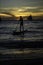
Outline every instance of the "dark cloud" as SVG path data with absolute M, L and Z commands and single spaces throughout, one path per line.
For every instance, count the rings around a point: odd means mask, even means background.
M 1 12 L 1 14 L 5 14 L 10 15 L 13 17 L 15 16 L 9 12 Z

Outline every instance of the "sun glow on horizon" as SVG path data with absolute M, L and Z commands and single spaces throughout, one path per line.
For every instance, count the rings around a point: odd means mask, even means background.
M 39 16 L 43 15 L 43 12 L 39 12 L 33 13 L 35 12 L 31 13 L 33 12 L 26 12 L 22 13 L 18 12 L 13 12 L 11 13 L 17 17 L 22 16 L 30 16 L 30 14 L 33 16 Z
M 3 13 L 0 13 L 0 16 L 7 16 L 7 17 L 11 16 L 9 17 L 14 16 L 18 17 L 21 16 L 29 16 L 31 14 L 33 16 L 41 16 L 42 15 L 43 17 L 43 9 L 41 9 L 38 7 L 30 7 L 26 6 L 28 7 L 24 6 L 26 7 L 14 8 L 1 8 L 1 11 L 3 11 L 1 12 L 6 11 Z
M 29 16 L 31 14 L 33 16 L 43 16 L 43 12 L 31 13 L 33 12 L 26 12 L 22 13 L 18 12 L 12 12 L 10 13 L 13 15 L 5 14 L 1 13 L 0 16 L 12 17 L 12 15 L 18 17 L 23 16 Z

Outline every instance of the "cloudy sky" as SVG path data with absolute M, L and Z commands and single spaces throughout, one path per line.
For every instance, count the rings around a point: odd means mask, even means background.
M 9 13 L 16 16 L 27 16 L 31 14 L 31 15 L 36 16 L 37 16 L 41 15 L 39 16 L 43 15 L 43 0 L 1 0 L 0 3 L 0 15 L 2 15 L 2 11 L 5 15 L 5 13 Z

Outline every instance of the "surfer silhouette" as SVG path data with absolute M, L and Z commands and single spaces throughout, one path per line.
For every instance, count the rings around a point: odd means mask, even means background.
M 23 29 L 24 32 L 23 20 L 22 16 L 20 16 L 20 31 L 21 33 Z

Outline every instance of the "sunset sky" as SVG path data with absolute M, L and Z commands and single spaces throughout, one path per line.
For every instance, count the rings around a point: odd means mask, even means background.
M 43 16 L 43 0 L 1 0 L 0 3 L 0 15 L 3 16 L 9 16 L 13 15 L 18 16 L 29 16 L 31 14 L 33 16 Z

